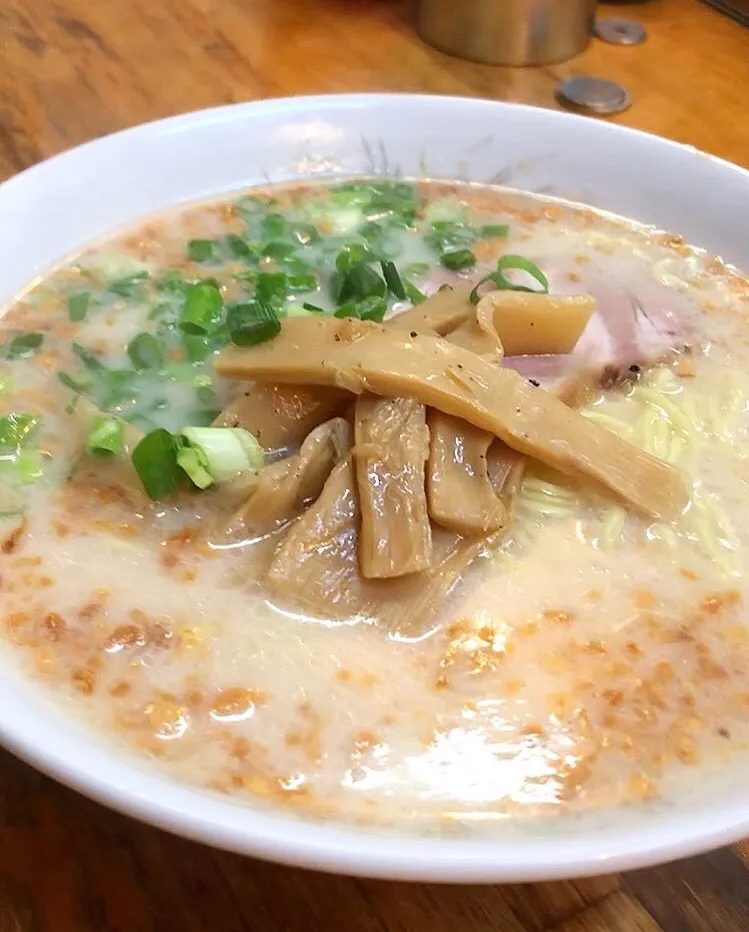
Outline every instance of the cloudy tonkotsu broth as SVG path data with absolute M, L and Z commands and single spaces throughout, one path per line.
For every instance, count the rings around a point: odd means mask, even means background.
M 4 315 L 0 377 L 2 628 L 9 655 L 110 740 L 184 782 L 229 795 L 238 802 L 293 806 L 300 814 L 425 827 L 564 813 L 673 795 L 739 757 L 749 736 L 749 630 L 746 623 L 749 442 L 748 285 L 743 278 L 677 240 L 577 208 L 491 188 L 379 181 L 273 189 L 173 212 L 83 252 L 28 291 Z M 334 312 L 387 320 L 445 286 L 475 286 L 505 256 L 520 256 L 535 278 L 510 261 L 505 282 L 557 294 L 594 296 L 598 306 L 571 355 L 506 356 L 504 364 L 579 410 L 580 416 L 678 468 L 689 487 L 688 506 L 674 517 L 649 518 L 583 477 L 571 479 L 529 458 L 502 532 L 480 536 L 430 609 L 414 609 L 402 590 L 421 575 L 377 581 L 381 612 L 326 611 L 290 550 L 278 555 L 305 517 L 278 523 L 270 534 L 238 534 L 236 514 L 257 478 L 254 472 L 200 491 L 184 472 L 154 479 L 166 487 L 151 501 L 129 456 L 144 435 L 173 438 L 184 428 L 212 424 L 246 427 L 239 415 L 248 385 L 218 378 L 213 364 L 235 330 L 255 326 L 258 304 L 284 321 Z M 256 449 L 243 445 L 247 468 L 265 465 L 272 489 L 303 437 L 278 445 L 273 416 Z M 346 405 L 315 453 L 344 469 L 349 442 Z M 431 522 L 435 548 L 447 539 Z M 320 537 L 318 555 L 334 545 Z

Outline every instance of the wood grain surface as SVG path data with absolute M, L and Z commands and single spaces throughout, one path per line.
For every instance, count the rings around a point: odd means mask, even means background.
M 568 63 L 530 70 L 483 67 L 449 57 L 420 44 L 413 31 L 411 6 L 404 0 L 0 0 L 0 176 L 6 177 L 60 150 L 129 125 L 201 107 L 262 97 L 327 92 L 384 90 L 482 96 L 555 107 L 554 86 L 564 78 L 585 72 L 620 81 L 631 91 L 635 105 L 615 121 L 683 141 L 749 166 L 749 32 L 694 0 L 661 0 L 599 7 L 599 15 L 628 15 L 645 24 L 650 38 L 640 47 L 618 47 L 596 42 L 580 57 Z M 695 932 L 749 932 L 749 843 L 657 869 L 576 882 L 500 887 L 446 887 L 362 881 L 282 868 L 203 848 L 112 813 L 63 788 L 0 751 L 0 932 L 241 932 L 334 932 Z

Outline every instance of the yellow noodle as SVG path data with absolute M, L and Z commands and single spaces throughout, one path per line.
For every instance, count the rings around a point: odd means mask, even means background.
M 590 420 L 595 422 L 617 434 L 628 438 L 632 436 L 633 430 L 632 425 L 609 414 L 595 410 L 593 411 L 582 411 L 581 413 Z
M 640 398 L 663 411 L 664 415 L 670 419 L 674 427 L 687 433 L 693 432 L 695 427 L 694 423 L 683 410 L 676 405 L 672 400 L 661 393 L 649 388 L 642 388 L 637 390 Z

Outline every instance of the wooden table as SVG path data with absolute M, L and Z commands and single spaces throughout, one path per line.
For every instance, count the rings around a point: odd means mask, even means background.
M 626 84 L 635 104 L 616 121 L 681 140 L 749 167 L 749 126 L 745 103 L 749 86 L 749 32 L 693 0 L 661 0 L 601 8 L 600 15 L 630 15 L 647 26 L 648 43 L 630 48 L 594 43 L 583 56 L 569 63 L 532 70 L 501 69 L 465 63 L 429 49 L 415 38 L 408 0 L 2 0 L 0 14 L 0 176 L 6 176 L 67 147 L 132 124 L 188 110 L 260 97 L 325 92 L 385 90 L 485 96 L 553 107 L 556 82 L 579 73 L 597 74 Z M 576 882 L 504 887 L 437 887 L 361 881 L 280 868 L 203 848 L 111 813 L 54 783 L 3 753 L 0 766 L 0 932 L 204 932 L 334 932 L 552 932 L 747 932 L 749 928 L 749 844 L 657 869 Z

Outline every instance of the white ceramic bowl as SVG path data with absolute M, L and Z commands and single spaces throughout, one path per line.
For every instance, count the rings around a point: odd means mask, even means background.
M 749 173 L 693 149 L 607 123 L 545 110 L 472 99 L 385 95 L 358 95 L 262 101 L 190 114 L 135 128 L 78 148 L 30 169 L 0 186 L 0 298 L 4 301 L 66 254 L 118 226 L 171 205 L 259 183 L 300 177 L 381 173 L 494 182 L 579 200 L 686 236 L 689 240 L 749 271 Z M 0 741 L 27 761 L 100 802 L 174 832 L 224 848 L 286 863 L 351 874 L 436 881 L 523 881 L 570 877 L 638 867 L 696 853 L 749 835 L 749 790 L 738 774 L 728 775 L 719 792 L 696 789 L 691 799 L 679 805 L 630 810 L 626 818 L 590 829 L 560 821 L 558 829 L 529 832 L 524 843 L 503 841 L 500 824 L 494 841 L 411 839 L 301 821 L 245 807 L 180 786 L 115 753 L 103 740 L 64 715 L 38 686 L 25 680 L 7 660 L 0 660 Z

